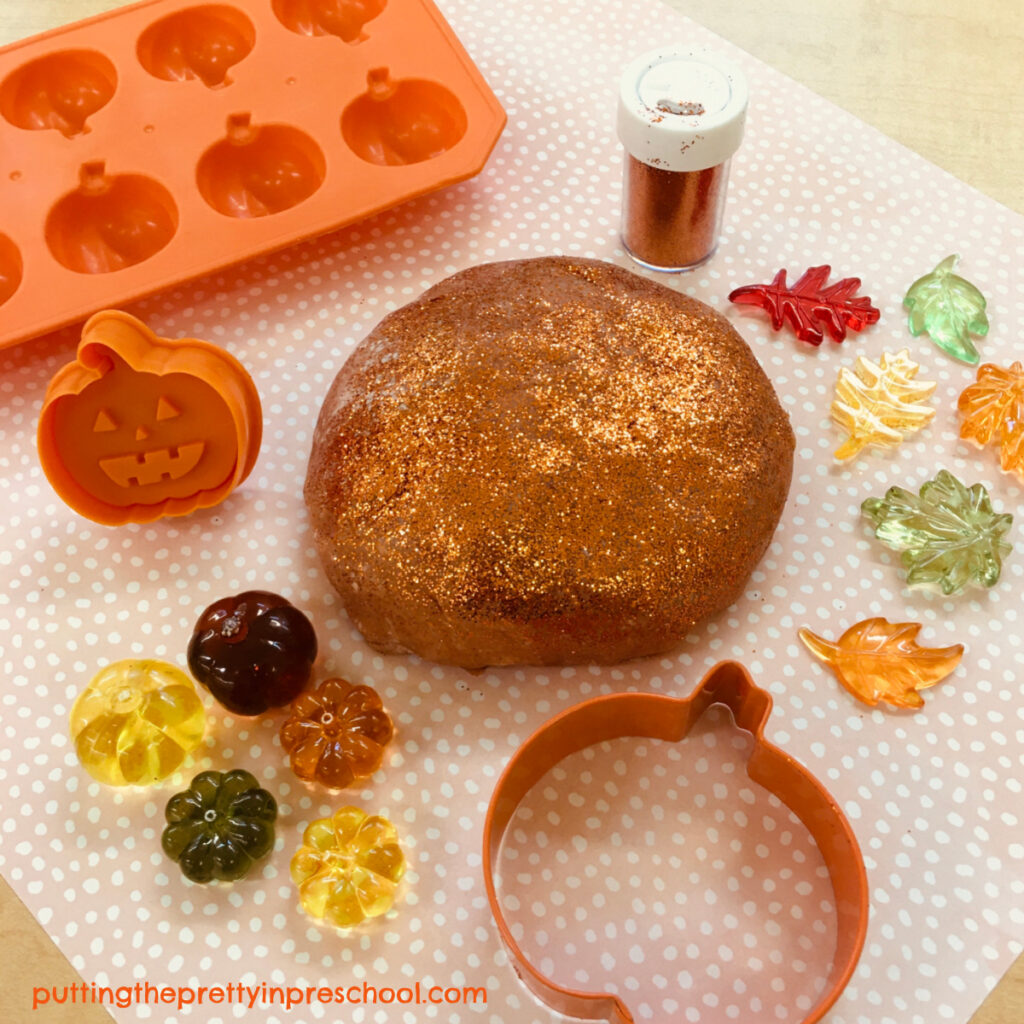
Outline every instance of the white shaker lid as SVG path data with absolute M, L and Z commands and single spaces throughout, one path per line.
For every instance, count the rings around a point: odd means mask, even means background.
M 641 162 L 670 171 L 694 171 L 716 166 L 731 158 L 742 141 L 748 99 L 747 79 L 739 69 L 715 53 L 687 48 L 667 48 L 644 55 L 627 66 L 621 78 L 617 122 L 618 135 L 628 153 Z

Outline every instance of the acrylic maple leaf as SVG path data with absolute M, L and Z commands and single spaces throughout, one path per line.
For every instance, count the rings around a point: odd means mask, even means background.
M 981 292 L 971 283 L 952 272 L 959 258 L 954 254 L 941 261 L 936 268 L 913 283 L 904 298 L 904 306 L 909 310 L 908 327 L 914 338 L 925 332 L 939 348 L 955 358 L 972 365 L 978 363 L 979 355 L 969 335 L 985 336 L 989 326 L 985 311 L 986 301 Z
M 861 284 L 860 278 L 844 278 L 827 287 L 825 283 L 831 272 L 829 264 L 808 269 L 791 288 L 787 282 L 787 270 L 780 270 L 771 283 L 743 286 L 732 291 L 728 297 L 733 303 L 756 306 L 769 312 L 773 329 L 780 330 L 787 319 L 800 340 L 819 346 L 823 339 L 823 328 L 827 328 L 834 341 L 841 342 L 846 336 L 847 328 L 858 331 L 879 320 L 880 313 L 867 296 L 853 297 Z
M 870 498 L 862 503 L 862 512 L 875 529 L 876 538 L 900 553 L 903 565 L 908 569 L 908 584 L 937 584 L 946 595 L 961 592 L 971 581 L 989 588 L 998 581 L 1004 559 L 1013 549 L 1003 538 L 1012 523 L 1012 515 L 994 512 L 987 490 L 980 484 L 967 487 L 948 471 L 942 469 L 933 481 L 925 482 L 917 496 L 899 487 L 890 488 L 883 499 Z
M 845 367 L 840 370 L 831 410 L 832 420 L 850 436 L 835 453 L 835 459 L 844 460 L 856 456 L 867 446 L 895 446 L 904 439 L 905 434 L 921 429 L 934 417 L 936 411 L 924 404 L 936 389 L 936 383 L 913 380 L 920 367 L 910 359 L 908 350 L 904 349 L 894 356 L 884 352 L 877 365 L 863 356 L 858 358 L 854 372 Z
M 1001 468 L 1006 472 L 1014 471 L 1024 476 L 1024 365 L 1016 361 L 1008 369 L 992 364 L 984 364 L 979 368 L 976 383 L 969 385 L 958 398 L 958 409 L 963 419 L 960 431 L 961 438 L 972 440 L 984 446 L 995 441 L 999 443 Z
M 839 681 L 854 697 L 873 707 L 881 700 L 897 707 L 921 708 L 924 703 L 918 691 L 935 685 L 954 670 L 965 648 L 960 644 L 939 648 L 924 648 L 915 641 L 922 625 L 915 623 L 890 623 L 884 618 L 871 618 L 860 622 L 848 629 L 837 642 L 828 641 L 805 628 L 799 630 L 799 637 L 814 655 L 830 666 Z

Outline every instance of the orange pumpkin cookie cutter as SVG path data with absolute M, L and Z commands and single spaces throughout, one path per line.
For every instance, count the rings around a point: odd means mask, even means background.
M 541 726 L 513 755 L 494 789 L 484 826 L 483 857 L 486 892 L 500 935 L 519 977 L 535 996 L 556 1012 L 572 1018 L 633 1024 L 632 1014 L 615 994 L 574 990 L 555 983 L 531 964 L 511 933 L 496 890 L 495 876 L 501 845 L 509 823 L 522 800 L 550 769 L 572 754 L 599 743 L 623 737 L 654 738 L 678 743 L 712 704 L 725 704 L 732 712 L 738 727 L 752 733 L 755 745 L 746 769 L 750 779 L 778 797 L 806 825 L 824 858 L 834 892 L 837 921 L 837 946 L 824 990 L 800 1024 L 814 1024 L 822 1018 L 842 992 L 851 977 L 864 944 L 869 914 L 869 894 L 863 857 L 844 813 L 826 790 L 800 763 L 764 739 L 763 733 L 772 705 L 770 694 L 756 686 L 743 666 L 735 662 L 722 662 L 710 669 L 691 696 L 682 699 L 651 693 L 623 693 L 591 699 L 564 711 Z
M 255 385 L 243 366 L 230 354 L 205 340 L 160 338 L 137 318 L 114 309 L 95 314 L 84 326 L 76 360 L 59 370 L 47 389 L 36 434 L 42 467 L 55 491 L 69 506 L 88 518 L 107 525 L 150 522 L 164 516 L 177 516 L 218 504 L 247 477 L 256 462 L 262 435 L 262 411 Z

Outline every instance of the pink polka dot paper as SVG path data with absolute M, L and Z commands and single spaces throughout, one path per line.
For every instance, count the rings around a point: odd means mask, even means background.
M 162 335 L 208 338 L 225 346 L 251 370 L 265 404 L 265 442 L 253 476 L 220 507 L 175 520 L 109 530 L 82 520 L 56 498 L 40 471 L 33 434 L 47 380 L 74 352 L 70 330 L 0 354 L 0 496 L 7 511 L 0 548 L 0 788 L 0 870 L 87 981 L 99 984 L 486 985 L 487 1007 L 278 1007 L 113 1008 L 116 1019 L 221 1024 L 247 1016 L 273 1024 L 349 1019 L 359 1022 L 543 1022 L 557 1019 L 523 989 L 499 944 L 482 889 L 480 838 L 485 808 L 501 767 L 530 732 L 553 714 L 593 695 L 635 689 L 686 695 L 715 661 L 736 657 L 776 699 L 766 736 L 811 768 L 846 810 L 866 856 L 873 910 L 863 959 L 828 1024 L 963 1024 L 1021 948 L 1024 935 L 1024 827 L 1020 818 L 1024 740 L 1024 487 L 999 471 L 996 456 L 959 441 L 955 400 L 975 374 L 907 331 L 900 300 L 911 282 L 953 251 L 988 299 L 992 330 L 979 344 L 984 362 L 1020 359 L 1024 221 L 692 23 L 655 4 L 603 0 L 485 5 L 449 0 L 443 9 L 506 108 L 510 124 L 481 176 L 339 232 L 137 303 L 131 309 Z M 606 668 L 507 668 L 477 675 L 371 651 L 349 623 L 314 557 L 300 494 L 318 404 L 345 357 L 383 315 L 456 270 L 487 260 L 564 253 L 629 263 L 617 241 L 622 156 L 613 130 L 617 69 L 670 37 L 724 51 L 749 74 L 753 99 L 747 138 L 733 164 L 723 244 L 707 266 L 667 282 L 724 312 L 748 341 L 778 390 L 798 437 L 794 485 L 777 535 L 743 596 L 671 656 Z M 797 1021 L 827 970 L 834 920 L 820 856 L 786 808 L 749 783 L 743 771 L 747 738 L 714 712 L 681 745 L 620 741 L 567 760 L 530 794 L 513 823 L 500 870 L 510 918 L 538 965 L 559 980 L 617 990 L 641 1021 Z M 236 720 L 208 701 L 212 723 L 200 757 L 160 790 L 119 792 L 99 786 L 77 764 L 65 727 L 76 692 L 109 660 L 144 655 L 183 664 L 195 617 L 213 599 L 254 587 L 282 592 L 313 617 L 323 648 L 316 679 L 338 674 L 379 689 L 399 730 L 381 772 L 340 797 L 295 780 L 276 740 L 282 715 Z M 915 490 L 944 466 L 968 483 L 984 482 L 998 507 L 1019 517 L 1000 584 L 953 599 L 906 587 L 896 557 L 878 545 L 858 518 L 860 502 L 896 483 Z M 399 828 L 410 864 L 398 906 L 380 922 L 346 935 L 318 927 L 299 912 L 287 865 L 306 824 L 351 801 L 388 816 Z M 235 886 L 195 887 L 159 852 L 164 802 L 198 770 L 249 768 L 280 801 L 277 847 L 259 871 Z M 830 637 L 870 615 L 923 622 L 922 644 L 965 643 L 963 662 L 914 716 L 857 705 L 798 643 L 801 625 Z M 896 450 L 836 465 L 829 409 L 839 367 L 905 347 L 937 386 L 935 421 Z M 813 350 L 725 300 L 731 288 L 827 261 L 837 276 L 861 276 L 883 319 L 863 334 Z

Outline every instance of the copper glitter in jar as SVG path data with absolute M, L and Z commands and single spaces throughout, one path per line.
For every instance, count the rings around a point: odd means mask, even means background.
M 708 260 L 716 249 L 725 206 L 729 161 L 742 139 L 747 103 L 747 87 L 743 74 L 715 54 L 674 50 L 651 53 L 632 63 L 622 75 L 617 130 L 626 150 L 621 238 L 630 257 L 647 268 L 675 272 L 690 269 Z
M 724 209 L 728 168 L 726 164 L 690 172 L 670 171 L 648 165 L 627 154 L 622 237 L 627 250 L 634 260 L 654 269 L 695 267 L 710 258 L 715 249 Z

